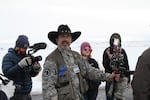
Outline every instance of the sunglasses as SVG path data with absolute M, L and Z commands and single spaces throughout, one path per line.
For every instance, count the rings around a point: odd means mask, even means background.
M 85 51 L 90 51 L 91 53 L 92 49 L 90 48 L 86 48 L 82 50 Z

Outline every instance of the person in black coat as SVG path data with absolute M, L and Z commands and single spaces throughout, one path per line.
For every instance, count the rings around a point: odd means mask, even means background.
M 122 48 L 121 47 L 121 38 L 119 34 L 118 33 L 114 33 L 114 35 L 113 33 L 110 39 L 110 47 L 106 48 L 104 51 L 103 56 L 103 60 L 102 62 L 105 69 L 105 72 L 110 73 L 111 73 L 118 70 L 120 68 L 124 70 L 124 71 L 129 70 L 129 67 L 127 55 L 124 49 Z M 116 84 L 116 87 L 114 93 L 114 97 L 112 97 L 112 89 L 110 89 L 110 88 L 112 84 L 112 82 L 106 82 L 105 90 L 106 94 L 106 99 L 109 100 L 113 100 L 113 98 L 116 98 L 118 100 L 123 100 L 125 96 L 124 97 L 124 93 L 126 88 L 127 83 L 130 83 L 130 75 L 125 73 L 123 75 L 122 73 L 119 80 Z M 118 57 L 119 57 L 120 60 L 116 61 L 115 61 L 117 56 Z M 125 86 L 124 87 L 122 86 L 121 85 L 121 84 Z M 116 55 L 120 55 L 118 56 Z M 116 64 L 117 62 L 117 66 Z
M 92 67 L 99 69 L 99 67 L 97 61 L 93 58 L 91 58 L 91 54 L 92 50 L 90 44 L 87 42 L 83 42 L 81 45 L 80 52 L 81 50 L 81 55 L 85 58 Z M 98 93 L 99 84 L 100 86 L 101 82 L 100 82 L 89 80 L 87 79 L 88 84 L 89 88 L 84 97 L 85 99 L 86 100 L 96 100 Z
M 34 62 L 33 63 L 31 57 L 27 56 L 26 51 L 29 45 L 28 37 L 24 35 L 19 35 L 16 41 L 15 47 L 14 48 L 10 48 L 8 49 L 8 53 L 6 53 L 3 59 L 2 64 L 2 70 L 5 76 L 9 79 L 13 81 L 15 86 L 15 90 L 14 95 L 11 99 L 12 100 L 31 100 L 30 91 L 31 93 L 32 85 L 32 78 L 30 77 L 34 77 L 40 72 L 41 68 L 40 63 L 39 65 L 38 61 Z

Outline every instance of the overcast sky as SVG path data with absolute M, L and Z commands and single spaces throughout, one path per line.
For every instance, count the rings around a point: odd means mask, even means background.
M 48 41 L 47 35 L 49 31 L 56 31 L 60 24 L 68 24 L 73 32 L 76 31 L 81 31 L 82 33 L 80 40 L 99 41 L 108 41 L 112 33 L 116 32 L 120 33 L 124 41 L 129 41 L 144 40 L 149 41 L 150 35 L 150 0 L 0 0 L 0 41 L 7 42 L 11 42 L 16 40 L 17 36 L 21 34 L 26 34 L 29 38 L 30 41 Z

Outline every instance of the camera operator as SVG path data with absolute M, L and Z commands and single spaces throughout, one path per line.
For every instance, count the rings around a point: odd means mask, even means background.
M 30 94 L 32 87 L 32 81 L 31 77 L 35 77 L 41 70 L 40 62 L 39 64 L 38 61 L 34 62 L 32 62 L 32 60 L 30 56 L 27 56 L 26 52 L 29 45 L 28 37 L 24 35 L 19 35 L 18 39 L 17 37 L 15 48 L 10 48 L 8 49 L 8 53 L 4 56 L 2 64 L 2 70 L 5 76 L 11 80 L 13 80 L 15 86 L 15 90 L 14 95 L 10 100 L 31 100 L 31 96 Z
M 113 82 L 106 82 L 105 90 L 106 94 L 106 99 L 109 100 L 114 100 L 112 99 L 116 98 L 116 100 L 124 100 L 125 97 L 124 94 L 126 88 L 128 83 L 130 83 L 130 75 L 123 72 L 121 73 L 119 72 L 123 70 L 124 71 L 129 70 L 128 59 L 127 60 L 127 55 L 124 49 L 122 48 L 121 47 L 121 38 L 119 34 L 118 33 L 114 33 L 111 35 L 110 42 L 110 47 L 106 48 L 103 54 L 103 62 L 102 62 L 105 69 L 105 72 L 108 73 L 112 73 L 114 71 L 118 72 L 119 74 L 120 73 L 120 78 L 119 81 L 116 82 L 116 81 L 112 83 Z

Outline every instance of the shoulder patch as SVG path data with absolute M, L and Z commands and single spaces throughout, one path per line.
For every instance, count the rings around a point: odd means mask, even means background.
M 50 71 L 48 70 L 44 70 L 43 75 L 44 77 L 48 77 L 50 75 Z

